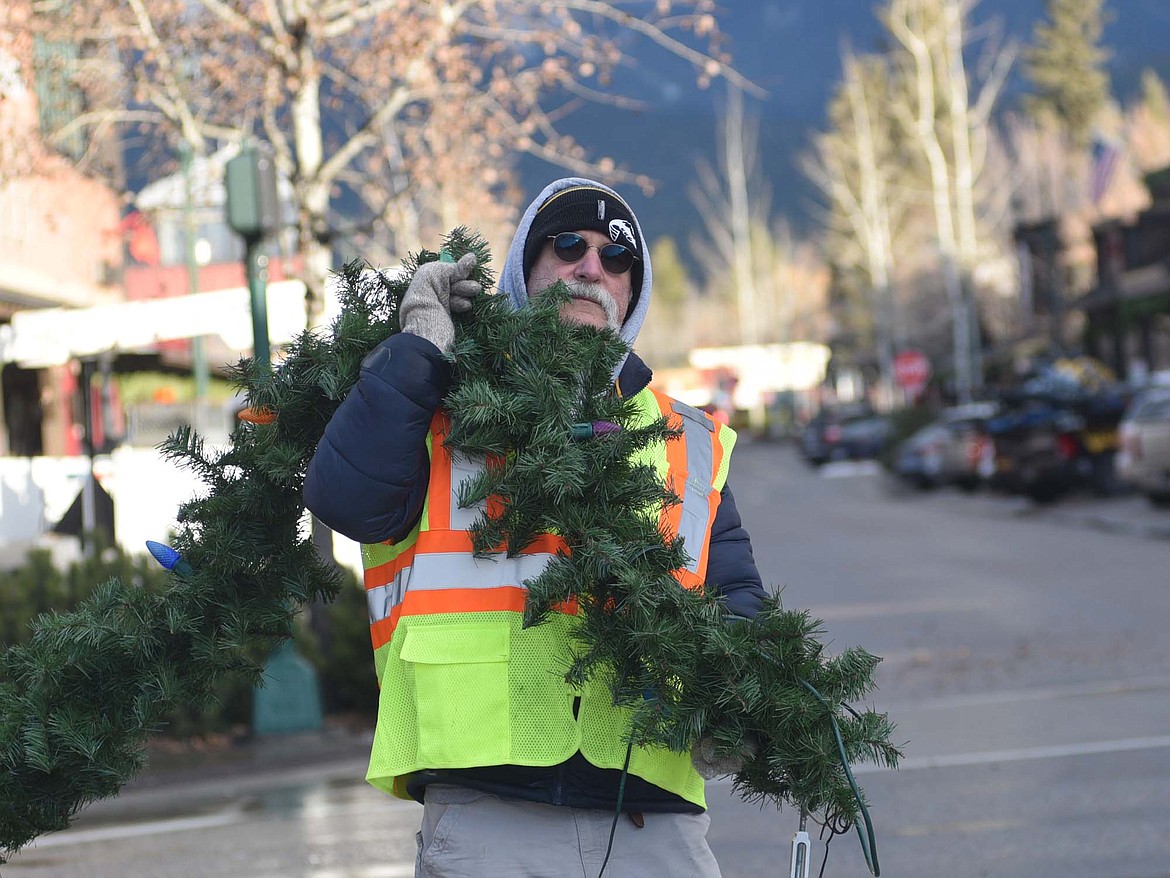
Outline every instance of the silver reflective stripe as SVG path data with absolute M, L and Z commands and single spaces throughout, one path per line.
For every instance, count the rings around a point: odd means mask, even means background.
M 471 588 L 524 587 L 524 581 L 538 576 L 556 555 L 547 553 L 480 559 L 466 553 L 424 553 L 415 555 L 412 566 L 404 567 L 389 584 L 366 590 L 371 624 L 389 617 L 394 609 L 401 604 L 416 572 L 428 590 Z M 685 546 L 698 547 L 695 557 L 688 556 L 687 571 L 697 573 L 710 517 L 710 498 L 714 454 L 712 433 L 716 430 L 714 423 L 697 409 L 673 400 L 672 409 L 682 418 L 686 451 L 687 481 L 682 487 L 682 508 L 679 532 Z M 458 506 L 459 485 L 484 470 L 483 462 L 452 454 L 451 461 L 450 529 L 469 530 L 486 506 L 482 502 L 465 509 Z
M 710 497 L 714 454 L 711 433 L 715 431 L 713 422 L 691 407 L 674 401 L 671 408 L 683 419 L 686 453 L 687 478 L 682 497 L 682 513 L 680 518 L 679 533 L 684 542 L 684 548 L 694 547 L 693 553 L 688 550 L 688 562 L 686 568 L 689 572 L 697 573 L 703 543 L 706 538 L 710 513 Z
M 487 506 L 482 501 L 467 508 L 459 508 L 459 491 L 461 484 L 485 470 L 481 460 L 470 460 L 463 455 L 451 453 L 451 467 L 450 529 L 468 531 Z
M 522 587 L 525 580 L 537 577 L 555 555 L 548 553 L 535 553 L 508 558 L 501 555 L 485 559 L 477 558 L 468 553 L 429 553 L 416 555 L 413 566 L 416 573 L 425 581 L 427 590 L 462 588 L 484 589 L 505 586 Z
M 425 591 L 463 588 L 486 589 L 508 586 L 524 588 L 524 581 L 541 575 L 549 561 L 558 556 L 550 553 L 533 553 L 510 558 L 503 557 L 484 559 L 476 558 L 468 553 L 427 553 L 416 555 L 412 566 L 403 568 L 390 584 L 366 590 L 371 625 L 388 617 L 411 589 L 411 578 L 417 574 L 426 585 Z
M 387 585 L 366 589 L 370 625 L 390 616 L 394 608 L 401 603 L 405 593 L 406 584 L 409 579 L 411 567 L 405 567 L 397 574 L 392 582 Z
M 698 409 L 676 400 L 671 400 L 672 410 L 688 422 L 692 422 L 702 426 L 709 432 L 716 432 L 716 426 L 714 422 Z

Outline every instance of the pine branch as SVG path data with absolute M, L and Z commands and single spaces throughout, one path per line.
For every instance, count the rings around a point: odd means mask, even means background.
M 581 608 L 569 681 L 603 680 L 619 704 L 629 706 L 631 740 L 685 752 L 700 735 L 712 735 L 722 753 L 737 753 L 752 739 L 761 745 L 735 780 L 745 798 L 799 804 L 852 818 L 857 810 L 836 758 L 828 711 L 837 718 L 849 757 L 896 765 L 889 720 L 877 712 L 843 715 L 840 705 L 869 693 L 877 659 L 858 649 L 824 659 L 817 622 L 770 599 L 753 624 L 731 624 L 713 591 L 684 591 L 669 573 L 685 564 L 685 546 L 658 530 L 658 510 L 677 501 L 638 455 L 675 436 L 664 420 L 634 428 L 632 404 L 611 393 L 610 376 L 626 350 L 615 334 L 564 325 L 556 315 L 567 290 L 554 289 L 516 313 L 498 296 L 480 296 L 469 319 L 457 323 L 453 387 L 444 404 L 454 418 L 448 444 L 455 450 L 487 457 L 486 473 L 460 488 L 462 504 L 499 496 L 499 513 L 476 522 L 473 536 L 477 553 L 519 552 L 541 533 L 558 532 L 573 549 L 529 582 L 525 625 L 539 624 L 559 602 L 575 596 Z M 196 433 L 183 428 L 162 445 L 164 455 L 195 472 L 209 490 L 180 507 L 173 545 L 186 563 L 167 591 L 154 595 L 113 579 L 72 612 L 38 617 L 29 642 L 0 655 L 0 853 L 15 852 L 42 833 L 64 828 L 86 803 L 112 795 L 143 767 L 145 741 L 177 707 L 209 703 L 224 676 L 258 681 L 262 669 L 252 657 L 290 637 L 298 606 L 335 595 L 339 577 L 316 553 L 303 526 L 303 475 L 330 416 L 356 382 L 362 360 L 378 342 L 398 330 L 397 306 L 417 266 L 441 257 L 425 250 L 391 278 L 355 262 L 340 271 L 342 309 L 327 335 L 303 333 L 276 369 L 245 359 L 233 371 L 253 418 L 238 425 L 225 451 L 209 453 Z M 461 228 L 450 234 L 444 249 L 455 257 L 477 253 L 476 280 L 494 288 L 486 243 Z M 626 429 L 584 442 L 570 439 L 572 424 L 608 421 Z M 825 693 L 828 709 L 804 685 Z
M 877 658 L 857 648 L 826 659 L 819 639 L 820 623 L 769 598 L 755 622 L 731 625 L 715 592 L 683 590 L 669 573 L 684 565 L 684 546 L 666 539 L 656 526 L 659 508 L 679 501 L 665 490 L 653 469 L 631 462 L 654 443 L 677 440 L 663 419 L 648 427 L 636 427 L 632 405 L 611 392 L 611 374 L 626 350 L 613 332 L 561 324 L 557 311 L 569 292 L 556 286 L 517 313 L 493 298 L 482 299 L 457 330 L 454 389 L 445 402 L 453 423 L 446 443 L 453 451 L 488 457 L 488 467 L 460 488 L 459 501 L 464 507 L 494 496 L 494 514 L 482 513 L 473 527 L 473 544 L 479 553 L 522 551 L 537 535 L 551 531 L 563 537 L 570 549 L 529 582 L 525 626 L 543 623 L 555 605 L 575 597 L 580 609 L 569 681 L 575 685 L 597 678 L 609 685 L 616 703 L 630 708 L 630 736 L 635 743 L 686 752 L 701 735 L 712 736 L 721 755 L 756 751 L 735 780 L 745 798 L 823 810 L 848 821 L 857 818 L 858 806 L 839 759 L 830 714 L 839 726 L 848 758 L 896 764 L 899 751 L 888 742 L 893 729 L 884 715 L 868 711 L 855 718 L 840 707 L 871 692 Z M 619 424 L 622 431 L 584 442 L 572 439 L 571 424 L 597 420 Z M 823 696 L 825 704 L 807 689 L 810 684 Z

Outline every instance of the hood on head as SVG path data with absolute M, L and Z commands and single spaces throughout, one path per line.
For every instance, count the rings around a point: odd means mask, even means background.
M 525 243 L 538 210 L 555 193 L 574 187 L 588 187 L 600 190 L 624 202 L 620 195 L 608 186 L 584 178 L 568 177 L 552 182 L 528 205 L 520 220 L 500 275 L 499 290 L 506 295 L 514 308 L 522 308 L 527 302 L 529 297 L 524 272 Z M 620 337 L 632 348 L 649 309 L 652 284 L 652 275 L 648 244 L 636 216 L 631 212 L 636 233 L 641 243 L 642 271 L 640 289 L 632 291 L 631 299 L 633 306 L 621 327 Z

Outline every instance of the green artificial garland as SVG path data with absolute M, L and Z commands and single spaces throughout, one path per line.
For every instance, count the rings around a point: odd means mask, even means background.
M 453 419 L 448 445 L 490 461 L 483 473 L 460 488 L 464 506 L 495 496 L 497 515 L 481 515 L 473 531 L 478 553 L 519 552 L 540 533 L 557 532 L 572 549 L 529 583 L 525 625 L 539 624 L 557 603 L 575 597 L 581 610 L 570 680 L 606 679 L 617 702 L 632 708 L 631 742 L 686 752 L 701 735 L 713 741 L 716 756 L 752 753 L 734 779 L 743 798 L 792 805 L 847 826 L 865 812 L 847 763 L 862 760 L 895 766 L 900 752 L 889 742 L 893 727 L 884 714 L 848 708 L 872 690 L 877 658 L 857 648 L 829 658 L 817 639 L 820 623 L 770 597 L 752 622 L 731 620 L 713 592 L 681 589 L 669 573 L 684 564 L 684 545 L 664 539 L 652 511 L 675 501 L 648 466 L 637 464 L 637 452 L 673 437 L 665 421 L 634 429 L 631 405 L 612 392 L 611 374 L 627 350 L 614 333 L 564 325 L 556 316 L 566 291 L 556 290 L 515 312 L 501 296 L 479 296 L 469 317 L 457 322 L 452 389 L 443 403 Z M 392 279 L 354 263 L 342 270 L 342 309 L 329 337 L 306 331 L 292 345 L 276 370 L 246 359 L 235 374 L 255 417 L 238 425 L 226 450 L 212 454 L 190 430 L 180 430 L 163 445 L 164 454 L 199 474 L 209 491 L 180 508 L 174 587 L 155 597 L 115 579 L 74 612 L 39 617 L 29 642 L 0 656 L 0 853 L 16 851 L 44 832 L 64 828 L 86 803 L 113 795 L 143 766 L 145 741 L 177 706 L 205 703 L 224 674 L 241 674 L 258 683 L 262 668 L 249 658 L 257 644 L 272 647 L 290 637 L 299 606 L 335 595 L 339 576 L 316 553 L 309 538 L 301 492 L 305 471 L 329 418 L 357 379 L 362 359 L 382 339 L 399 330 L 396 308 L 417 265 L 440 257 L 424 251 Z M 464 230 L 455 230 L 444 247 L 453 257 L 477 253 L 476 279 L 493 288 L 486 244 Z M 622 428 L 584 439 L 581 426 L 601 423 Z

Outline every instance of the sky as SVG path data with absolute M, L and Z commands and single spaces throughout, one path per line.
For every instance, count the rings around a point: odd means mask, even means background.
M 814 227 L 819 195 L 799 170 L 799 156 L 808 149 L 813 134 L 824 126 L 825 107 L 840 74 L 840 54 L 846 45 L 861 53 L 879 49 L 883 30 L 876 17 L 877 2 L 870 0 L 721 0 L 719 25 L 729 39 L 735 67 L 767 92 L 764 99 L 748 104 L 761 118 L 761 150 L 776 209 L 789 217 L 800 232 Z M 637 63 L 624 70 L 622 87 L 647 103 L 643 112 L 623 114 L 608 108 L 588 108 L 569 118 L 563 126 L 593 152 L 614 155 L 626 168 L 653 176 L 661 185 L 652 197 L 626 192 L 651 239 L 666 234 L 685 244 L 697 227 L 689 194 L 698 161 L 713 156 L 717 106 L 724 92 L 720 85 L 704 91 L 694 87 L 694 75 L 683 62 L 644 48 L 636 53 Z M 1108 21 L 1104 41 L 1113 54 L 1109 64 L 1116 96 L 1129 100 L 1137 94 L 1142 70 L 1150 66 L 1170 82 L 1170 0 L 1107 0 Z M 1044 13 L 1046 0 L 980 0 L 970 14 L 971 34 L 983 46 L 1013 39 L 1025 44 Z M 520 165 L 524 189 L 533 193 L 563 171 L 535 159 L 524 159 Z M 1026 85 L 1019 61 L 1003 96 L 1005 106 L 1014 103 Z

